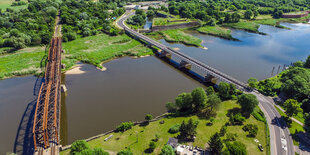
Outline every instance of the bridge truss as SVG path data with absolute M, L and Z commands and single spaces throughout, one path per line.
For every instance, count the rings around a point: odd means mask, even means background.
M 61 92 L 60 88 L 61 78 L 61 61 L 62 41 L 61 37 L 54 37 L 51 41 L 49 50 L 48 55 L 48 62 L 46 66 L 45 71 L 44 81 L 41 85 L 39 93 L 37 100 L 34 119 L 33 128 L 33 134 L 34 146 L 36 151 L 48 148 L 48 147 L 57 145 L 59 144 L 60 114 L 60 104 Z

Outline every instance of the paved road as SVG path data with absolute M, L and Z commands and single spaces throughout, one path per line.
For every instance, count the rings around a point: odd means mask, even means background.
M 270 133 L 270 144 L 271 154 L 274 155 L 293 155 L 295 154 L 292 137 L 290 134 L 288 129 L 285 123 L 281 118 L 281 116 L 275 108 L 274 105 L 273 101 L 269 98 L 255 91 L 250 93 L 254 94 L 257 97 L 260 103 L 259 105 L 262 110 L 264 113 L 267 119 L 268 124 Z M 129 29 L 124 23 L 125 20 L 131 16 L 134 15 L 134 12 L 128 11 L 117 21 L 117 25 L 122 28 L 127 30 Z M 140 37 L 156 46 L 166 50 L 170 53 L 170 48 L 146 37 L 141 34 L 134 34 L 138 37 Z M 243 87 L 244 85 L 237 82 L 237 83 L 233 80 L 229 80 L 233 83 L 240 87 L 240 86 Z M 184 56 L 184 54 L 181 54 L 181 57 L 184 57 L 189 59 L 190 60 L 194 60 L 187 56 Z M 197 62 L 199 63 L 195 65 L 199 66 L 200 62 Z M 219 76 L 223 76 L 220 73 Z

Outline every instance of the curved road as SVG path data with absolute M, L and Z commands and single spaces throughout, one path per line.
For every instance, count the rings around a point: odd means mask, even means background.
M 259 106 L 265 114 L 269 128 L 270 136 L 270 147 L 271 155 L 293 155 L 295 154 L 292 137 L 290 134 L 286 124 L 281 117 L 281 116 L 275 108 L 274 103 L 272 99 L 261 94 L 254 90 L 251 94 L 255 95 L 259 101 Z M 182 53 L 171 50 L 170 48 L 147 37 L 128 28 L 123 22 L 135 13 L 131 11 L 127 11 L 117 22 L 117 26 L 125 30 L 139 38 L 143 38 L 143 40 L 150 42 L 154 45 L 174 54 L 178 55 L 183 58 L 192 61 L 194 60 L 187 56 Z M 235 84 L 240 87 L 245 87 L 245 85 L 237 80 L 223 74 L 212 68 L 205 65 L 195 60 L 194 64 L 200 67 L 206 67 L 224 80 Z

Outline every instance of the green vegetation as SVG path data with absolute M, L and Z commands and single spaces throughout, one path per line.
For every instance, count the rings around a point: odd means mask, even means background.
M 123 132 L 132 128 L 134 124 L 131 122 L 125 122 L 121 123 L 118 127 L 117 125 L 116 130 L 118 132 Z
M 232 40 L 239 40 L 237 39 L 232 37 L 231 32 L 231 30 L 223 28 L 219 26 L 205 26 L 197 28 L 197 31 L 203 34 L 206 34 L 220 37 L 225 39 Z
M 265 34 L 263 33 L 258 31 L 259 25 L 259 24 L 254 23 L 256 22 L 248 21 L 240 21 L 242 22 L 234 23 L 228 23 L 222 24 L 222 26 L 227 27 L 231 27 L 231 28 L 243 30 L 254 33 Z
M 139 154 L 143 152 L 147 153 L 158 154 L 163 150 L 166 143 L 170 137 L 178 138 L 180 143 L 187 144 L 204 148 L 209 144 L 213 152 L 221 152 L 225 149 L 225 152 L 232 152 L 235 150 L 229 150 L 229 142 L 234 143 L 234 141 L 241 141 L 246 144 L 244 148 L 249 154 L 263 154 L 266 152 L 260 152 L 255 142 L 253 137 L 256 137 L 264 147 L 268 148 L 266 139 L 267 135 L 265 123 L 267 121 L 259 121 L 250 115 L 247 119 L 241 115 L 242 110 L 241 106 L 234 101 L 230 100 L 221 102 L 217 94 L 212 93 L 207 96 L 202 88 L 196 88 L 190 93 L 182 93 L 175 98 L 175 103 L 167 103 L 169 110 L 173 109 L 174 112 L 167 115 L 162 119 L 144 124 L 133 126 L 124 130 L 122 128 L 115 131 L 123 131 L 113 133 L 114 138 L 107 141 L 103 140 L 110 135 L 107 135 L 88 142 L 91 148 L 100 147 L 111 152 L 117 152 L 126 148 L 130 148 L 134 154 Z M 238 95 L 235 90 L 228 85 L 233 95 Z M 62 152 L 62 154 L 67 154 L 70 150 Z M 242 126 L 243 123 L 247 124 L 246 126 Z M 168 151 L 169 151 L 169 147 L 164 150 Z M 221 142 L 221 148 L 218 147 Z M 233 116 L 234 121 L 230 116 Z M 242 123 L 237 123 L 241 120 Z M 247 132 L 243 131 L 244 128 Z
M 238 97 L 238 101 L 237 101 L 241 106 L 241 110 L 242 114 L 246 117 L 249 117 L 252 112 L 254 111 L 255 107 L 257 107 L 259 102 L 258 101 L 255 95 L 251 94 L 243 94 Z
M 7 9 L 7 8 L 12 9 L 22 9 L 27 7 L 27 5 L 26 0 L 22 0 L 19 2 L 26 3 L 25 5 L 13 5 L 13 3 L 17 3 L 13 1 L 15 0 L 1 0 L 0 3 L 0 10 L 1 10 L 0 12 Z
M 117 17 L 121 15 L 125 12 L 125 8 L 120 8 L 116 7 L 123 2 L 108 3 L 110 2 L 100 1 L 96 2 L 92 1 L 85 1 L 67 0 L 63 0 L 63 1 L 60 7 L 61 13 L 61 22 L 63 26 L 62 30 L 63 34 L 63 39 L 65 42 L 70 41 L 77 39 L 78 38 L 73 36 L 80 36 L 85 37 L 94 35 L 98 34 L 100 29 L 113 36 L 114 36 L 118 33 L 116 28 L 110 25 Z M 107 10 L 113 10 L 110 14 Z
M 42 70 L 40 67 L 40 63 L 43 58 L 45 54 L 44 49 L 43 47 L 35 47 L 31 48 L 27 48 L 19 50 L 9 54 L 1 55 L 0 56 L 0 79 L 7 78 L 15 76 L 18 76 L 32 74 L 38 74 L 42 72 Z
M 85 155 L 109 155 L 109 153 L 104 151 L 102 148 L 98 148 L 90 149 L 90 148 L 86 141 L 84 140 L 78 140 L 74 142 L 71 147 L 70 155 L 82 155 L 80 154 Z
M 67 69 L 70 69 L 75 63 L 79 61 L 91 64 L 99 67 L 103 67 L 100 64 L 105 61 L 118 57 L 125 55 L 134 56 L 138 56 L 149 55 L 153 54 L 152 50 L 144 46 L 137 41 L 132 39 L 124 34 L 113 37 L 111 37 L 105 34 L 99 34 L 99 35 L 82 38 L 63 44 L 63 48 L 66 52 L 65 55 L 65 59 L 63 59 L 62 63 L 66 64 Z
M 135 29 L 142 28 L 144 25 L 146 21 L 145 19 L 147 15 L 146 14 L 143 10 L 138 9 L 138 11 L 137 9 L 135 15 L 126 20 L 126 22 L 129 26 L 134 28 Z
M 99 34 L 99 35 L 82 38 L 80 38 L 71 42 L 63 43 L 63 48 L 66 52 L 62 61 L 66 66 L 66 70 L 70 69 L 75 63 L 79 61 L 91 64 L 100 67 L 102 62 L 121 56 L 125 55 L 134 56 L 138 56 L 149 55 L 153 54 L 152 50 L 144 46 L 137 41 L 132 39 L 125 34 L 112 37 L 105 34 Z M 40 64 L 45 55 L 45 47 L 30 47 L 12 52 L 10 48 L 1 48 L 0 51 L 0 69 L 0 79 L 24 75 L 33 74 L 37 74 L 41 73 L 44 68 L 40 68 Z
M 141 154 L 145 149 L 149 148 L 149 142 L 154 139 L 154 135 L 161 135 L 157 143 L 157 146 L 153 153 L 154 154 L 159 154 L 162 148 L 167 142 L 170 137 L 174 137 L 179 134 L 170 134 L 168 131 L 170 127 L 176 124 L 180 124 L 184 121 L 187 121 L 191 118 L 199 121 L 197 128 L 197 132 L 196 137 L 197 137 L 193 143 L 194 146 L 198 146 L 204 148 L 212 135 L 220 131 L 220 129 L 228 120 L 228 116 L 226 116 L 229 110 L 241 107 L 234 101 L 225 101 L 220 104 L 213 126 L 206 126 L 209 120 L 200 119 L 196 116 L 169 117 L 154 122 L 150 122 L 149 126 L 133 126 L 133 128 L 124 132 L 113 133 L 113 138 L 107 141 L 104 141 L 104 139 L 111 135 L 104 136 L 94 140 L 88 142 L 91 148 L 98 147 L 104 148 L 104 150 L 115 152 L 122 150 L 126 147 L 130 147 L 134 154 Z M 247 133 L 242 130 L 242 126 L 227 126 L 227 130 L 229 134 L 222 138 L 226 139 L 232 134 L 237 134 L 237 136 L 234 136 L 237 141 L 240 141 L 246 144 L 248 154 L 265 154 L 260 152 L 257 146 L 257 143 L 254 142 L 254 138 L 246 137 Z M 264 123 L 256 120 L 252 115 L 250 118 L 245 121 L 245 124 L 256 124 L 258 127 L 258 131 L 257 138 L 265 149 L 266 147 L 266 128 Z M 69 150 L 64 152 L 61 152 L 61 154 L 68 154 Z M 164 120 L 164 124 L 159 123 Z
M 164 36 L 164 37 L 166 41 L 173 42 L 178 42 L 183 43 L 187 45 L 191 45 L 199 47 L 201 47 L 202 40 L 184 32 L 180 29 L 174 29 L 170 30 L 167 30 L 159 32 Z
M 57 9 L 59 5 L 59 2 L 34 0 L 29 2 L 27 9 L 11 9 L 7 8 L 5 12 L 0 13 L 0 47 L 10 47 L 15 50 L 23 48 L 32 45 L 48 44 L 52 35 L 54 31 L 55 18 L 57 13 Z
M 153 21 L 153 26 L 160 26 L 171 25 L 180 24 L 187 23 L 195 21 L 195 20 L 183 18 L 154 18 Z

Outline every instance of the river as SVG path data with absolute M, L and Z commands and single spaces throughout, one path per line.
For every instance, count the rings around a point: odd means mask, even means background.
M 165 112 L 165 103 L 173 101 L 177 94 L 190 91 L 194 88 L 203 85 L 166 63 L 155 57 L 151 56 L 137 59 L 133 59 L 128 57 L 120 58 L 104 64 L 107 69 L 106 71 L 101 71 L 90 65 L 82 65 L 81 69 L 86 72 L 84 74 L 74 75 L 63 75 L 63 80 L 68 89 L 66 96 L 62 93 L 61 142 L 63 145 L 71 143 L 75 140 L 90 137 L 115 128 L 120 122 L 127 121 L 134 121 L 143 120 L 145 115 L 149 113 L 157 115 Z M 179 44 L 171 44 L 161 40 L 165 44 L 174 47 L 180 48 L 180 51 L 240 80 L 245 81 L 250 77 L 254 77 L 261 80 L 267 77 L 271 76 L 272 67 L 276 66 L 275 73 L 279 65 L 288 64 L 297 60 L 305 60 L 307 55 L 310 54 L 310 47 L 308 43 L 310 39 L 310 25 L 296 24 L 282 24 L 292 28 L 292 30 L 280 29 L 268 26 L 261 26 L 260 31 L 270 34 L 266 36 L 239 31 L 233 31 L 233 36 L 241 40 L 241 42 L 231 41 L 197 33 L 190 32 L 191 34 L 200 38 L 204 41 L 202 45 L 208 47 L 208 50 L 195 47 L 190 47 Z M 31 113 L 34 105 L 36 88 L 34 88 L 37 78 L 32 76 L 28 76 L 3 80 L 0 80 L 0 154 L 11 152 L 16 148 L 17 152 L 27 151 L 31 153 L 31 150 L 25 150 L 26 144 L 31 142 L 30 131 L 26 130 L 32 124 L 27 124 L 32 118 Z
M 181 52 L 206 64 L 217 69 L 222 72 L 244 82 L 251 77 L 261 80 L 270 77 L 272 72 L 273 67 L 275 67 L 273 76 L 277 73 L 279 66 L 281 66 L 280 71 L 282 71 L 284 64 L 289 65 L 293 62 L 300 60 L 305 60 L 310 53 L 310 48 L 309 44 L 310 36 L 310 24 L 293 24 L 283 23 L 282 25 L 292 28 L 293 30 L 281 29 L 270 26 L 262 25 L 259 30 L 268 34 L 267 36 L 236 30 L 232 32 L 233 37 L 237 38 L 242 41 L 234 41 L 226 40 L 211 36 L 201 34 L 194 32 L 189 32 L 190 34 L 203 40 L 202 46 L 209 48 L 206 50 L 201 48 L 186 46 L 182 44 L 169 43 L 164 40 L 160 40 L 164 44 L 174 48 L 179 48 Z

